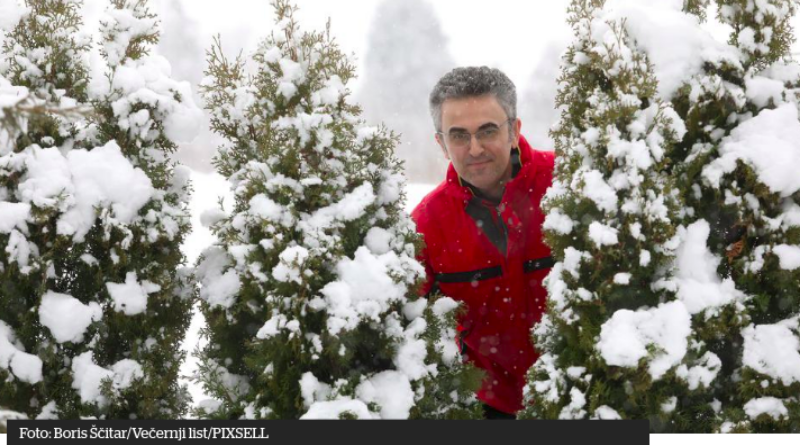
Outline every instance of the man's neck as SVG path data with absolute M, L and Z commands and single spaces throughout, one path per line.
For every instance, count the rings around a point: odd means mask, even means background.
M 505 187 L 504 183 L 497 188 L 493 190 L 483 190 L 476 187 L 470 184 L 468 184 L 471 189 L 475 195 L 480 198 L 490 202 L 496 205 L 500 204 L 504 193 Z

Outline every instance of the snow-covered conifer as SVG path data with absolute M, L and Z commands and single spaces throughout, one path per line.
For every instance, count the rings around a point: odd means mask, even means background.
M 614 314 L 593 337 L 595 351 L 608 360 L 611 346 L 617 348 L 619 362 L 636 357 L 651 365 L 666 353 L 675 359 L 658 386 L 639 386 L 636 379 L 626 379 L 625 392 L 634 399 L 623 411 L 609 403 L 598 416 L 649 418 L 653 431 L 755 431 L 760 432 L 797 431 L 798 418 L 798 354 L 799 248 L 798 185 L 793 168 L 800 156 L 797 107 L 800 68 L 789 60 L 788 50 L 793 39 L 789 23 L 796 6 L 790 1 L 716 1 L 717 16 L 734 30 L 728 43 L 718 41 L 702 27 L 710 1 L 659 0 L 645 4 L 628 0 L 583 2 L 585 27 L 576 27 L 578 40 L 592 43 L 574 46 L 567 55 L 561 102 L 571 111 L 565 116 L 595 116 L 595 107 L 575 108 L 586 102 L 580 94 L 568 95 L 587 85 L 613 90 L 622 65 L 617 64 L 592 71 L 596 56 L 608 53 L 603 22 L 622 18 L 629 49 L 650 61 L 658 93 L 650 98 L 671 109 L 672 137 L 663 145 L 664 163 L 655 163 L 651 171 L 661 173 L 675 187 L 677 207 L 671 207 L 670 217 L 676 236 L 656 250 L 665 253 L 654 282 L 637 286 L 641 298 L 650 290 L 675 309 L 682 305 L 680 326 L 671 326 L 669 336 L 661 337 L 649 331 L 657 317 Z M 557 253 L 563 249 L 564 264 L 555 268 L 549 280 L 555 311 L 536 331 L 536 338 L 553 351 L 571 351 L 569 330 L 553 322 L 568 317 L 559 305 L 574 290 L 570 280 L 563 280 L 569 264 L 581 264 L 589 259 L 558 245 L 563 240 L 569 248 L 574 241 L 566 236 L 585 223 L 584 211 L 576 218 L 551 203 L 547 222 Z M 537 363 L 530 391 L 534 402 L 561 400 L 574 379 L 559 360 L 574 353 L 562 354 Z M 585 163 L 583 143 L 565 144 L 558 175 L 571 160 L 580 159 L 567 176 L 574 179 Z M 599 402 L 580 388 L 569 397 L 572 411 L 548 412 L 549 416 L 572 412 L 585 400 L 590 414 Z M 591 382 L 613 389 L 616 379 L 594 373 Z M 632 128 L 623 115 L 612 116 L 616 130 Z M 576 281 L 599 275 L 598 267 L 578 272 Z M 550 196 L 557 197 L 571 189 L 558 181 Z M 586 129 L 576 125 L 571 137 L 585 139 Z M 625 267 L 620 267 L 614 282 L 627 282 Z M 586 327 L 572 338 L 588 342 Z M 619 200 L 619 219 L 624 220 L 626 204 Z M 638 304 L 649 311 L 653 303 L 642 299 Z M 596 288 L 587 287 L 583 296 L 589 298 Z M 560 144 L 564 121 L 556 133 Z M 598 197 L 602 185 L 589 190 Z M 579 326 L 585 317 L 580 316 L 572 324 Z M 652 406 L 661 406 L 660 413 L 652 412 Z M 637 412 L 629 411 L 631 406 L 643 407 Z M 533 414 L 541 413 L 534 403 Z M 655 238 L 645 235 L 648 244 Z
M 605 8 L 604 0 L 574 0 L 569 11 L 576 39 L 565 55 L 557 102 L 565 111 L 552 133 L 556 144 L 556 168 L 553 187 L 547 193 L 543 207 L 547 215 L 543 226 L 557 262 L 546 281 L 550 300 L 548 313 L 534 329 L 534 342 L 543 354 L 531 369 L 526 391 L 530 406 L 519 415 L 523 418 L 585 419 L 649 419 L 653 431 L 676 431 L 701 423 L 712 413 L 702 385 L 687 382 L 681 370 L 706 365 L 713 372 L 718 361 L 692 333 L 690 309 L 676 297 L 671 271 L 679 239 L 675 230 L 681 202 L 668 171 L 668 155 L 687 130 L 669 103 L 660 98 L 660 85 L 651 60 L 631 36 L 624 8 Z
M 800 121 L 798 117 L 800 65 L 790 60 L 790 48 L 794 40 L 790 21 L 796 10 L 796 2 L 785 0 L 754 1 L 717 0 L 718 18 L 733 29 L 729 42 L 735 58 L 707 63 L 672 100 L 686 123 L 688 134 L 673 155 L 676 165 L 674 172 L 688 207 L 685 219 L 690 231 L 701 226 L 707 241 L 708 254 L 717 260 L 719 276 L 714 279 L 729 289 L 716 295 L 728 295 L 715 303 L 696 289 L 687 288 L 681 293 L 706 299 L 703 330 L 696 329 L 718 353 L 723 365 L 715 390 L 721 431 L 794 432 L 800 430 L 800 374 L 788 370 L 800 364 L 800 328 L 800 205 L 800 186 L 794 166 L 800 159 Z
M 209 52 L 208 76 L 201 87 L 214 130 L 226 139 L 215 160 L 218 171 L 229 179 L 235 195 L 235 206 L 227 213 L 220 208 L 203 214 L 204 223 L 211 226 L 220 241 L 203 253 L 197 268 L 209 343 L 201 352 L 198 378 L 214 399 L 201 403 L 200 415 L 216 418 L 454 418 L 480 415 L 473 393 L 480 385 L 481 374 L 463 365 L 455 343 L 454 315 L 459 305 L 445 297 L 432 302 L 415 296 L 425 269 L 414 259 L 421 242 L 410 219 L 402 210 L 404 175 L 392 152 L 398 140 L 384 128 L 367 127 L 358 117 L 358 108 L 348 102 L 348 85 L 354 70 L 331 37 L 330 32 L 300 32 L 295 17 L 296 8 L 284 0 L 274 1 L 277 18 L 275 29 L 252 56 L 253 73 L 248 75 L 244 59 L 228 60 L 222 55 L 219 41 Z
M 189 273 L 180 267 L 183 261 L 179 246 L 188 229 L 188 174 L 168 160 L 177 140 L 190 138 L 201 111 L 192 102 L 188 85 L 170 80 L 168 61 L 148 55 L 148 46 L 157 41 L 156 20 L 143 1 L 112 0 L 101 25 L 101 52 L 106 62 L 106 77 L 90 79 L 88 66 L 90 39 L 81 32 L 80 2 L 72 0 L 28 0 L 20 20 L 4 38 L 0 73 L 15 87 L 26 90 L 33 107 L 17 129 L 2 129 L 12 136 L 0 148 L 0 303 L 0 375 L 4 383 L 0 392 L 0 405 L 33 418 L 177 418 L 187 411 L 188 395 L 178 381 L 178 370 L 183 357 L 179 346 L 189 322 L 192 288 Z

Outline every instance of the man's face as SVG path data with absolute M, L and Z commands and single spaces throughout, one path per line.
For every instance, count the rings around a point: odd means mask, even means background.
M 442 105 L 442 135 L 437 134 L 436 138 L 447 159 L 451 161 L 460 177 L 476 187 L 489 197 L 498 198 L 502 196 L 504 186 L 511 178 L 510 152 L 512 147 L 518 146 L 521 123 L 519 119 L 511 122 L 496 98 L 490 95 L 457 99 L 448 99 Z M 484 142 L 479 142 L 476 136 L 469 136 L 466 132 L 474 134 L 483 130 L 490 130 L 482 135 L 491 135 L 493 129 L 497 131 L 496 137 L 484 137 Z M 467 145 L 453 143 L 459 139 L 464 140 L 471 137 Z M 509 137 L 513 130 L 513 137 Z

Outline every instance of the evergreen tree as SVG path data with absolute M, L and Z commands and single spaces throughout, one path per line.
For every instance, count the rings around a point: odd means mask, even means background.
M 447 39 L 442 30 L 434 10 L 426 0 L 384 0 L 377 7 L 369 36 L 369 46 L 365 61 L 364 85 L 358 95 L 359 101 L 363 106 L 365 119 L 370 123 L 384 122 L 388 126 L 400 133 L 400 143 L 397 148 L 397 155 L 404 163 L 406 174 L 411 182 L 438 183 L 443 180 L 447 162 L 434 141 L 433 129 L 427 105 L 430 92 L 439 79 L 455 66 L 447 47 Z
M 739 302 L 705 318 L 704 338 L 721 358 L 723 366 L 714 392 L 720 412 L 720 431 L 800 432 L 800 367 L 800 354 L 796 345 L 800 343 L 800 229 L 799 185 L 792 164 L 800 158 L 798 114 L 798 87 L 800 83 L 800 66 L 790 60 L 790 47 L 794 40 L 790 22 L 797 3 L 787 0 L 756 2 L 717 0 L 718 18 L 734 29 L 729 42 L 738 50 L 736 59 L 705 66 L 673 100 L 688 129 L 687 135 L 674 154 L 676 165 L 674 175 L 682 186 L 681 193 L 688 204 L 686 224 L 698 223 L 708 227 L 708 249 L 719 261 L 719 277 L 732 283 L 743 296 Z
M 26 122 L 26 117 L 35 112 L 37 106 L 33 101 L 26 88 L 11 85 L 5 77 L 0 76 L 0 150 L 0 154 L 12 150 L 13 145 Z M 32 363 L 37 366 L 36 359 L 28 354 L 21 354 L 14 338 L 9 336 L 10 332 L 6 324 L 0 320 L 0 371 L 0 377 L 8 376 L 10 371 L 16 370 L 23 375 L 23 368 L 28 366 Z M 0 188 L 0 230 L 4 234 L 12 229 L 8 226 L 17 222 L 11 220 L 22 210 L 26 210 L 7 202 L 7 188 Z M 6 434 L 7 420 L 18 419 L 26 419 L 25 414 L 10 410 L 0 404 L 0 434 Z
M 171 81 L 167 60 L 147 55 L 148 47 L 158 41 L 157 22 L 144 1 L 112 0 L 101 26 L 101 53 L 108 66 L 106 78 L 89 79 L 86 61 L 91 42 L 81 34 L 80 2 L 69 0 L 29 0 L 28 12 L 3 41 L 3 75 L 14 85 L 27 88 L 41 111 L 30 115 L 10 145 L 0 148 L 0 204 L 13 212 L 3 212 L 0 233 L 0 337 L 0 359 L 0 405 L 34 418 L 178 418 L 188 409 L 188 394 L 178 381 L 178 369 L 183 356 L 179 348 L 189 321 L 193 288 L 178 247 L 188 230 L 188 172 L 173 165 L 168 156 L 175 148 L 175 140 L 189 134 L 201 111 L 192 104 L 188 85 Z M 78 120 L 64 109 L 89 110 Z
M 546 224 L 556 258 L 564 258 L 548 279 L 553 304 L 550 313 L 534 335 L 548 352 L 532 370 L 529 392 L 534 403 L 527 415 L 567 417 L 579 408 L 603 418 L 596 406 L 618 387 L 624 368 L 634 368 L 636 359 L 651 370 L 666 355 L 672 358 L 662 379 L 644 384 L 640 378 L 623 377 L 626 398 L 621 409 L 609 402 L 613 417 L 650 419 L 652 431 L 797 432 L 800 349 L 799 272 L 800 268 L 798 182 L 791 165 L 800 158 L 798 108 L 800 68 L 788 58 L 793 39 L 789 22 L 795 8 L 794 1 L 717 1 L 719 19 L 734 29 L 728 44 L 714 41 L 700 26 L 710 2 L 702 0 L 683 1 L 683 13 L 670 0 L 644 6 L 622 0 L 607 3 L 599 1 L 573 2 L 572 21 L 579 42 L 568 51 L 558 101 L 568 109 L 554 135 L 562 158 L 557 165 L 558 180 L 550 194 Z M 674 131 L 662 141 L 663 161 L 654 163 L 642 176 L 644 186 L 649 175 L 662 178 L 667 199 L 671 224 L 640 231 L 649 246 L 660 238 L 654 270 L 648 272 L 630 309 L 649 310 L 656 301 L 676 309 L 668 336 L 661 336 L 652 321 L 660 317 L 613 313 L 601 327 L 586 324 L 586 312 L 577 312 L 572 305 L 602 291 L 603 267 L 577 269 L 588 261 L 608 258 L 608 250 L 585 255 L 574 247 L 575 229 L 592 222 L 591 211 L 566 211 L 580 206 L 582 188 L 595 196 L 605 196 L 603 184 L 587 188 L 582 170 L 595 164 L 585 161 L 591 150 L 584 121 L 600 114 L 612 132 L 636 130 L 625 113 L 616 112 L 614 99 L 595 100 L 592 88 L 610 92 L 624 84 L 625 63 L 601 63 L 615 48 L 627 45 L 631 60 L 655 60 L 655 76 L 640 70 L 634 95 L 648 103 L 663 103 Z M 605 359 L 610 375 L 582 370 L 581 360 L 593 364 L 592 353 Z M 609 157 L 619 151 L 600 131 L 602 161 L 614 167 Z M 619 238 L 630 259 L 636 256 L 634 240 Z M 625 221 L 627 202 L 621 199 L 616 221 Z M 585 371 L 593 376 L 583 387 L 574 382 Z M 600 398 L 584 389 L 591 384 L 604 389 Z M 659 82 L 657 95 L 645 86 L 650 80 Z M 610 20 L 630 16 L 637 18 L 630 24 Z M 582 350 L 574 344 L 582 344 L 586 355 L 568 360 Z M 629 267 L 611 257 L 622 273 Z M 623 29 L 609 37 L 605 21 L 612 30 Z M 664 233 L 677 233 L 668 243 Z M 609 174 L 611 188 L 618 182 Z M 601 307 L 612 307 L 610 297 Z
M 534 343 L 543 353 L 530 371 L 527 393 L 530 406 L 520 414 L 520 418 L 577 419 L 649 419 L 653 432 L 702 429 L 713 412 L 706 379 L 696 377 L 703 371 L 712 376 L 718 369 L 718 359 L 691 330 L 691 314 L 672 286 L 675 253 L 678 246 L 677 224 L 681 203 L 668 169 L 668 155 L 687 130 L 673 108 L 661 99 L 652 63 L 628 33 L 626 20 L 604 12 L 604 0 L 574 0 L 568 11 L 576 39 L 566 53 L 556 105 L 564 108 L 561 120 L 552 133 L 556 146 L 556 167 L 553 184 L 542 207 L 547 214 L 544 227 L 556 263 L 546 281 L 550 300 L 548 313 L 534 329 Z
M 284 0 L 275 0 L 276 28 L 252 56 L 253 74 L 246 74 L 244 59 L 227 60 L 218 40 L 208 53 L 209 67 L 202 91 L 214 130 L 226 139 L 215 160 L 219 172 L 231 181 L 236 203 L 230 216 L 221 209 L 205 213 L 203 218 L 221 241 L 203 253 L 197 268 L 203 312 L 207 320 L 208 345 L 201 351 L 198 378 L 215 399 L 202 403 L 198 415 L 215 418 L 465 418 L 481 414 L 473 394 L 480 384 L 481 373 L 462 364 L 454 340 L 456 302 L 444 297 L 432 302 L 415 296 L 424 270 L 414 259 L 421 240 L 402 208 L 404 177 L 392 151 L 398 140 L 384 128 L 367 127 L 358 119 L 359 109 L 348 102 L 347 84 L 353 77 L 353 69 L 330 36 L 330 27 L 324 32 L 300 32 L 295 17 L 296 8 Z

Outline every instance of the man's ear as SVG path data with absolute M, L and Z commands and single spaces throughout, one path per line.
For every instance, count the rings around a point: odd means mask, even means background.
M 442 139 L 440 134 L 436 133 L 438 134 L 435 134 L 435 139 L 437 143 L 440 147 L 444 155 L 447 160 L 450 160 L 450 157 L 445 145 Z
M 514 132 L 515 135 L 514 144 L 515 147 L 519 147 L 521 134 L 521 126 L 522 124 L 521 119 L 517 118 L 513 124 Z

